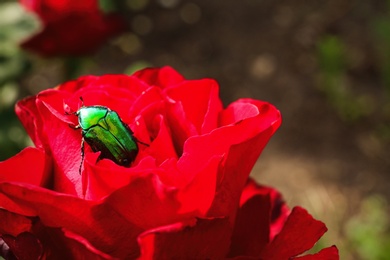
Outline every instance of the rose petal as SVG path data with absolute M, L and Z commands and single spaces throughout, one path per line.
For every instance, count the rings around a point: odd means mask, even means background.
M 275 225 L 282 226 L 288 215 L 289 211 L 283 201 L 280 194 L 274 189 L 256 184 L 252 179 L 249 179 L 241 195 L 240 204 L 240 208 L 237 215 L 232 242 L 230 256 L 254 257 L 254 258 L 258 257 L 265 246 L 273 238 L 271 235 Z
M 44 225 L 50 227 L 62 227 L 85 238 L 92 245 L 96 248 L 115 257 L 122 258 L 133 258 L 137 256 L 138 252 L 138 247 L 136 241 L 136 237 L 143 231 L 122 216 L 113 208 L 109 204 L 104 201 L 97 203 L 80 199 L 76 197 L 55 192 L 45 189 L 30 185 L 22 186 L 10 183 L 0 183 L 0 193 L 8 197 L 10 201 L 14 202 L 18 207 L 3 203 L 0 199 L 0 205 L 7 209 L 16 213 L 28 216 L 38 216 Z
M 95 248 L 84 238 L 69 231 L 59 228 L 51 228 L 43 225 L 40 221 L 36 221 L 32 230 L 35 237 L 40 241 L 43 246 L 44 256 L 41 258 L 46 259 L 112 259 L 112 257 L 102 252 Z
M 40 149 L 29 147 L 21 151 L 21 152 L 5 161 L 0 162 L 0 181 L 18 182 L 27 183 L 39 186 L 45 186 L 48 180 L 51 166 L 51 162 L 44 152 Z
M 115 163 L 109 160 L 102 160 L 96 163 L 98 154 L 87 153 L 84 162 L 83 181 L 85 188 L 85 198 L 91 200 L 98 200 L 110 194 L 116 190 L 129 184 L 133 180 L 140 176 L 153 172 L 158 173 L 158 169 L 156 166 L 155 160 L 151 157 L 144 158 L 140 163 L 133 167 L 127 168 L 116 165 Z
M 181 203 L 181 205 L 179 213 L 185 214 L 186 213 L 196 212 L 201 216 L 206 216 L 207 212 L 209 211 L 214 199 L 216 190 L 217 182 L 218 175 L 217 175 L 219 167 L 221 166 L 222 156 L 215 156 L 210 159 L 205 167 L 198 170 L 193 180 L 190 181 L 188 185 L 181 189 L 179 189 L 178 195 L 178 199 Z
M 36 145 L 40 145 L 44 149 L 46 153 L 52 156 L 53 161 L 54 183 L 54 189 L 65 193 L 82 195 L 81 179 L 77 172 L 81 161 L 81 138 L 80 133 L 69 127 L 69 116 L 64 115 L 62 103 L 64 96 L 69 94 L 52 89 L 41 92 L 35 99 L 29 99 L 19 103 L 16 110 L 20 118 L 24 123 L 26 127 L 34 127 L 33 131 L 41 130 L 31 137 L 37 140 Z M 34 115 L 33 124 L 28 123 L 28 115 L 34 111 Z
M 90 75 L 82 76 L 75 80 L 68 81 L 58 86 L 58 89 L 62 91 L 66 91 L 72 94 L 76 94 L 76 92 L 86 89 L 89 91 L 105 89 L 107 90 L 111 88 L 110 90 L 115 92 L 118 88 L 129 92 L 128 95 L 131 95 L 131 100 L 137 99 L 149 86 L 144 83 L 137 78 L 131 76 L 125 75 L 116 75 L 106 74 L 108 75 L 96 76 Z
M 214 155 L 222 155 L 226 154 L 232 145 L 240 144 L 250 139 L 261 135 L 264 145 L 280 125 L 281 120 L 279 111 L 274 107 L 267 104 L 269 106 L 267 114 L 259 113 L 251 117 L 245 119 L 236 124 L 232 124 L 218 128 L 208 134 L 200 136 L 194 136 L 188 139 L 184 145 L 183 154 L 179 161 L 183 167 L 189 167 L 188 171 L 184 170 L 182 172 L 191 172 L 192 165 L 200 165 Z M 245 151 L 245 157 L 250 154 L 256 161 L 262 149 L 254 145 L 247 151 Z M 243 165 L 247 165 L 246 160 L 239 162 Z M 262 101 L 258 106 L 265 105 Z M 256 106 L 253 104 L 247 104 L 251 106 Z M 255 151 L 254 155 L 251 154 Z
M 251 198 L 239 209 L 236 220 L 233 235 L 231 247 L 229 255 L 230 257 L 239 256 L 250 256 L 257 257 L 269 241 L 271 205 L 270 197 L 268 194 L 262 196 L 258 195 Z
M 10 212 L 4 209 L 0 208 L 0 234 L 8 234 L 12 236 L 16 236 L 21 233 L 29 231 L 31 231 L 32 223 L 32 219 L 15 213 Z
M 117 257 L 122 257 L 137 254 L 138 250 L 135 243 L 135 238 L 141 231 L 176 222 L 184 218 L 194 216 L 193 212 L 179 214 L 180 204 L 177 198 L 177 191 L 162 184 L 155 173 L 139 177 L 130 182 L 127 186 L 120 188 L 98 203 L 79 199 L 75 197 L 27 185 L 23 187 L 9 183 L 0 183 L 0 193 L 16 205 L 6 201 L 0 203 L 4 207 L 17 213 L 29 216 L 39 216 L 44 224 L 51 227 L 62 227 L 87 239 L 96 248 Z
M 39 96 L 43 99 L 38 99 L 37 102 L 38 109 L 42 117 L 45 118 L 45 122 L 42 133 L 46 135 L 47 145 L 45 148 L 51 155 L 54 162 L 54 190 L 68 194 L 76 194 L 81 197 L 83 196 L 80 176 L 78 172 L 81 160 L 81 133 L 69 127 L 68 123 L 61 120 L 61 114 L 49 104 L 45 102 L 46 96 L 47 95 L 58 98 L 59 94 L 55 92 L 45 92 Z
M 220 120 L 220 126 L 223 126 L 240 122 L 242 120 L 259 115 L 260 114 L 259 109 L 260 108 L 256 106 L 251 103 L 243 102 L 239 100 L 231 104 L 221 113 Z
M 292 211 L 280 233 L 275 237 L 273 241 L 269 244 L 267 246 L 261 254 L 262 259 L 287 259 L 298 255 L 310 249 L 327 230 L 325 224 L 320 221 L 315 220 L 306 210 L 300 207 L 295 207 Z
M 18 1 L 27 9 L 35 12 L 46 21 L 50 21 L 54 20 L 54 21 L 58 19 L 58 14 L 64 14 L 68 15 L 69 13 L 76 12 L 98 11 L 99 6 L 97 0 L 90 0 L 78 1 L 71 4 L 73 5 L 68 4 L 71 2 L 65 0 L 59 1 L 53 0 L 39 1 L 23 0 Z
M 169 127 L 164 119 L 163 115 L 157 115 L 155 118 L 155 124 L 159 126 L 155 128 L 159 129 L 157 135 L 154 139 L 150 146 L 149 145 L 148 153 L 156 159 L 157 164 L 160 164 L 166 160 L 171 158 L 178 159 L 173 143 L 171 133 Z
M 176 86 L 166 89 L 166 94 L 169 100 L 172 100 L 172 106 L 181 106 L 176 109 L 172 108 L 172 111 L 178 111 L 183 110 L 185 119 L 191 123 L 199 134 L 202 133 L 202 128 L 203 126 L 206 133 L 217 127 L 217 113 L 222 110 L 222 105 L 218 95 L 218 85 L 214 80 L 208 79 L 204 79 L 198 80 L 185 81 Z M 217 106 L 214 113 L 210 112 L 209 109 L 210 103 L 217 103 L 212 105 Z M 214 114 L 214 118 L 205 118 L 208 111 L 209 115 Z M 171 124 L 174 126 L 180 126 L 184 123 L 180 120 L 181 124 Z M 209 121 L 205 124 L 205 120 Z
M 270 128 L 260 134 L 249 140 L 236 145 L 232 145 L 225 157 L 225 163 L 221 169 L 219 179 L 221 180 L 217 187 L 216 194 L 212 205 L 208 213 L 208 216 L 212 216 L 227 215 L 234 219 L 234 215 L 237 209 L 237 205 L 239 202 L 242 189 L 243 189 L 250 172 L 261 152 L 272 135 L 274 130 Z
M 265 196 L 269 196 L 271 205 L 271 209 L 269 217 L 270 219 L 270 224 L 269 241 L 272 241 L 276 234 L 280 233 L 281 230 L 290 213 L 290 211 L 279 192 L 272 188 L 260 185 L 251 179 L 249 179 L 241 196 L 240 202 L 240 206 L 242 206 L 249 200 L 256 196 L 264 197 Z
M 147 231 L 139 236 L 138 241 L 141 248 L 141 254 L 140 259 L 223 259 L 227 252 L 230 241 L 231 230 L 227 219 L 223 218 L 215 218 L 213 219 L 195 219 L 170 225 Z
M 40 148 L 44 146 L 45 140 L 43 140 L 39 130 L 37 129 L 42 129 L 43 123 L 42 119 L 39 114 L 38 110 L 36 106 L 36 97 L 28 97 L 18 102 L 15 107 L 15 111 L 20 120 L 33 142 L 34 142 L 35 146 Z
M 107 39 L 124 30 L 127 26 L 121 16 L 113 14 L 106 15 L 102 13 L 97 9 L 90 9 L 84 12 L 80 12 L 80 10 L 72 10 L 66 6 L 73 6 L 69 2 L 61 10 L 48 10 L 39 14 L 43 24 L 43 27 L 41 31 L 22 43 L 22 47 L 36 52 L 44 56 L 63 56 L 74 55 L 79 56 L 93 53 Z M 72 11 L 70 12 L 63 12 L 64 8 Z M 67 30 L 66 34 L 60 33 Z
M 261 128 L 267 127 L 271 124 L 274 124 L 276 128 L 280 126 L 281 121 L 281 117 L 280 113 L 274 106 L 267 102 L 246 98 L 248 99 L 240 99 L 232 103 L 220 114 L 219 123 L 220 126 L 225 126 L 231 124 L 235 124 L 239 123 L 243 120 L 248 119 L 254 117 L 261 117 L 262 119 L 260 123 L 254 130 Z
M 106 254 L 95 248 L 84 238 L 73 233 L 68 231 L 64 231 L 64 237 L 67 238 L 65 243 L 66 245 L 67 252 L 71 256 L 67 259 L 113 259 L 110 255 Z M 59 255 L 59 257 L 63 257 L 63 255 Z
M 149 68 L 143 69 L 134 73 L 132 76 L 138 78 L 146 83 L 151 86 L 157 86 L 163 88 L 167 88 L 175 85 L 185 80 L 183 76 L 178 73 L 177 71 L 172 68 L 168 66 L 164 66 L 166 67 L 158 68 Z
M 211 87 L 210 94 L 208 100 L 208 105 L 207 110 L 205 114 L 201 130 L 201 134 L 205 134 L 210 132 L 214 129 L 218 127 L 219 114 L 221 113 L 223 109 L 223 105 L 219 97 L 219 89 L 218 85 L 217 85 L 212 88 Z
M 330 246 L 332 247 L 325 248 L 315 254 L 302 256 L 293 258 L 293 259 L 306 260 L 337 260 L 339 259 L 339 255 L 338 250 L 336 246 Z
M 183 151 L 183 146 L 185 142 L 189 137 L 199 135 L 194 124 L 186 118 L 186 116 L 183 105 L 181 102 L 172 101 L 166 104 L 167 116 L 167 120 L 171 130 L 173 138 L 174 145 L 178 155 L 181 155 Z
M 16 258 L 17 259 L 22 259 L 37 260 L 41 258 L 43 252 L 42 245 L 38 239 L 34 235 L 29 232 L 23 232 L 15 237 L 8 235 L 3 235 L 2 237 L 5 242 L 9 247 L 9 249 Z
M 154 106 L 155 103 L 162 103 L 162 97 L 161 90 L 157 87 L 150 87 L 142 91 L 133 102 L 129 112 L 130 116 L 134 118 L 139 115 L 143 114 L 145 110 L 146 109 L 151 106 Z M 137 79 L 137 81 L 142 82 Z M 133 76 L 132 79 L 134 79 Z
M 59 86 L 59 89 L 63 91 L 70 91 L 73 95 L 65 100 L 65 104 L 70 107 L 73 111 L 77 111 L 81 106 L 80 98 L 83 98 L 84 106 L 92 106 L 97 105 L 104 106 L 117 112 L 124 123 L 131 124 L 138 114 L 133 111 L 137 109 L 136 105 L 139 99 L 146 100 L 151 103 L 155 97 L 150 95 L 146 95 L 147 87 L 145 84 L 136 78 L 124 75 L 106 75 L 98 77 L 84 77 L 80 78 L 76 81 L 65 83 Z
M 156 174 L 148 174 L 141 177 L 141 176 L 135 179 L 126 186 L 116 191 L 105 199 L 105 203 L 109 205 L 111 209 L 139 227 L 145 230 L 177 221 L 184 217 L 182 215 L 177 213 L 180 206 L 179 202 L 176 198 L 177 194 L 177 190 L 173 188 L 165 186 L 160 180 Z M 126 198 L 125 204 L 129 206 L 124 206 L 124 198 Z

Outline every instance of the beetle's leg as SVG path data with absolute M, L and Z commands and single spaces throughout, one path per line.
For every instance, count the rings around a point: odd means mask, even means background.
M 82 127 L 79 125 L 68 124 L 69 127 L 75 130 L 79 129 Z
M 78 125 L 69 124 L 67 125 L 73 129 L 77 129 L 82 128 L 80 127 L 82 126 Z M 69 115 L 78 116 L 77 110 L 76 112 L 69 112 L 65 111 L 65 115 Z
M 84 159 L 85 154 L 84 153 L 84 138 L 82 138 L 81 145 L 81 160 L 79 168 L 79 173 L 81 176 L 81 172 Z
M 136 140 L 134 141 L 145 146 L 149 147 L 150 145 L 141 141 L 140 141 L 135 137 L 133 135 L 133 139 Z
M 64 114 L 67 115 L 77 115 L 77 111 L 73 112 L 69 112 L 65 111 Z

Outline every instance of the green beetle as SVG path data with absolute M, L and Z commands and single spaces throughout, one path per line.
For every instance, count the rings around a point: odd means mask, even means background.
M 75 129 L 81 129 L 82 137 L 81 151 L 82 157 L 79 173 L 81 174 L 81 169 L 84 158 L 84 141 L 88 144 L 94 152 L 101 152 L 99 159 L 107 158 L 113 161 L 117 164 L 122 166 L 129 167 L 134 160 L 138 153 L 138 142 L 147 146 L 148 145 L 139 141 L 135 138 L 131 129 L 124 123 L 116 112 L 104 106 L 84 106 L 81 96 L 82 105 L 77 112 L 71 113 L 78 117 L 79 126 L 71 126 Z

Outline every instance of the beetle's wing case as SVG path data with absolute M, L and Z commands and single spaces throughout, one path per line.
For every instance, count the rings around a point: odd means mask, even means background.
M 122 121 L 117 113 L 117 112 L 110 110 L 105 118 L 105 121 L 107 126 L 109 130 L 118 140 L 123 145 L 126 150 L 130 151 L 134 150 L 138 150 L 138 146 L 133 135 L 133 133 L 129 127 Z
M 109 159 L 113 161 L 119 165 L 125 166 L 129 166 L 131 162 L 137 154 L 137 150 L 133 150 L 133 154 L 129 154 L 129 153 L 115 137 L 109 131 L 99 126 L 98 127 L 94 127 L 85 132 L 84 137 L 85 141 L 89 144 L 92 150 L 96 152 L 101 151 L 100 159 L 105 158 Z
M 85 140 L 95 152 L 100 151 L 101 153 L 100 158 L 108 158 L 123 166 L 129 166 L 130 164 L 135 158 L 138 152 L 138 146 L 132 134 L 133 134 L 129 127 L 122 121 L 117 113 L 104 107 L 85 107 L 87 108 L 92 108 L 85 111 L 80 111 L 80 117 L 85 114 L 86 118 L 81 119 L 80 121 L 87 118 L 92 121 L 87 123 L 83 122 L 79 122 L 83 129 L 83 136 Z M 85 130 L 82 123 L 85 123 L 84 126 L 89 126 Z M 92 113 L 98 113 L 98 116 Z

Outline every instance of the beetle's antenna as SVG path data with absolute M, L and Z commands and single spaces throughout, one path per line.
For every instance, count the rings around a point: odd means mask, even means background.
M 72 111 L 72 110 L 68 104 L 64 103 L 64 114 L 67 115 L 76 115 L 77 112 L 76 111 Z
M 84 161 L 84 155 L 85 157 L 84 150 L 84 138 L 82 138 L 81 147 L 81 158 L 82 158 L 80 163 L 79 170 L 79 174 L 81 175 L 82 166 Z
M 77 115 L 77 111 L 70 112 L 66 111 L 65 110 L 65 115 Z M 84 107 L 84 101 L 81 95 L 79 98 L 81 102 L 81 107 Z M 70 110 L 69 106 L 66 104 L 66 105 L 69 109 Z

